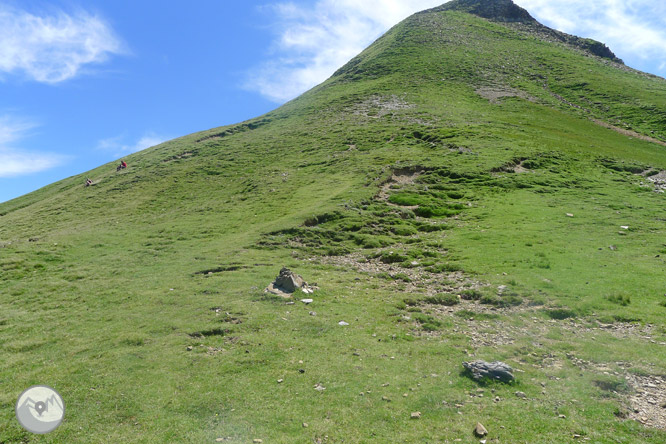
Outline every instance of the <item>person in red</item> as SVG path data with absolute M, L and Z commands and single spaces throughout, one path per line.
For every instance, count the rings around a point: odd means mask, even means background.
M 117 168 L 117 171 L 121 171 L 119 170 L 123 169 L 127 168 L 127 163 L 123 160 Z

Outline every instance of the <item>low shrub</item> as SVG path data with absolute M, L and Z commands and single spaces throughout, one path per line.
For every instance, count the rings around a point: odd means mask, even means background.
M 379 258 L 382 263 L 390 264 L 399 262 L 403 262 L 409 259 L 408 258 L 408 257 L 399 253 L 391 251 L 389 252 L 382 252 Z
M 615 314 L 614 316 L 613 314 L 613 318 L 616 322 L 633 323 L 637 323 L 642 321 L 642 319 L 641 318 L 633 317 L 621 314 Z
M 431 316 L 419 313 L 418 313 L 413 316 L 414 320 L 420 324 L 422 329 L 426 331 L 436 331 L 441 327 L 442 323 L 438 320 Z
M 456 264 L 448 263 L 441 263 L 427 268 L 426 271 L 433 273 L 454 272 L 463 270 L 462 269 L 462 268 Z
M 499 307 L 508 307 L 521 305 L 523 301 L 521 297 L 516 294 L 508 294 L 500 297 L 492 295 L 484 295 L 479 299 L 480 303 L 489 305 L 493 305 Z
M 565 308 L 556 308 L 554 309 L 550 309 L 544 310 L 545 314 L 552 319 L 558 320 L 562 320 L 577 317 L 577 313 L 572 310 Z
M 455 317 L 456 316 L 467 319 L 473 318 L 479 320 L 490 320 L 497 319 L 501 316 L 491 313 L 480 313 L 474 312 L 470 310 L 460 310 L 455 313 Z
M 448 293 L 442 293 L 433 296 L 429 296 L 424 298 L 424 302 L 431 304 L 449 306 L 455 305 L 459 303 L 459 299 L 456 295 Z
M 466 289 L 468 290 L 463 290 L 460 295 L 462 299 L 467 300 L 480 300 L 483 296 L 483 292 L 482 294 L 479 290 L 473 289 Z
M 631 302 L 630 296 L 625 293 L 615 293 L 606 297 L 607 300 L 613 303 L 623 306 L 628 306 Z

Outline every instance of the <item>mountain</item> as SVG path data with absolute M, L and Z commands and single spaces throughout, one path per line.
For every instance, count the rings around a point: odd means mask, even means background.
M 118 171 L 111 163 L 0 205 L 0 385 L 7 426 L 0 430 L 0 442 L 21 442 L 27 439 L 12 417 L 12 392 L 39 382 L 57 386 L 68 408 L 67 419 L 55 433 L 66 442 L 175 442 L 351 442 L 470 442 L 477 421 L 488 430 L 487 442 L 605 442 L 664 443 L 666 435 L 662 408 L 666 335 L 664 290 L 666 155 L 666 80 L 625 66 L 601 43 L 564 34 L 539 24 L 524 10 L 505 0 L 459 1 L 413 15 L 396 26 L 320 85 L 275 110 L 252 120 L 181 137 L 127 157 L 129 168 Z M 319 288 L 312 294 L 285 299 L 262 291 L 285 266 Z M 462 361 L 502 361 L 514 368 L 515 383 L 477 382 L 463 372 Z

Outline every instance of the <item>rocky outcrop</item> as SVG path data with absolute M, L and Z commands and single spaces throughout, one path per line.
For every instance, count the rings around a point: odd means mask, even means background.
M 278 295 L 287 297 L 298 290 L 308 294 L 312 293 L 316 287 L 307 284 L 300 275 L 294 273 L 286 267 L 283 267 L 276 278 L 264 291 Z

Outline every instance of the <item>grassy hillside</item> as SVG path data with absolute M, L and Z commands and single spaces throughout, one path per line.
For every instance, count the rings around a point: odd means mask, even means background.
M 272 112 L 248 122 L 182 137 L 128 157 L 129 168 L 118 173 L 111 163 L 0 205 L 0 443 L 190 442 L 267 443 L 478 442 L 472 432 L 478 420 L 489 430 L 488 443 L 663 443 L 666 439 L 666 330 L 664 194 L 659 192 L 666 179 L 666 81 L 593 54 L 576 40 L 558 40 L 532 23 L 500 21 L 468 14 L 469 1 L 459 6 L 424 11 L 399 24 L 320 86 Z M 66 403 L 66 422 L 50 435 L 27 434 L 14 419 L 14 404 L 22 390 L 36 383 L 56 387 Z M 285 265 L 319 286 L 310 305 L 265 294 L 263 289 Z M 462 373 L 463 360 L 502 360 L 516 369 L 515 384 L 479 384 Z M 85 188 L 85 176 L 96 184 Z

